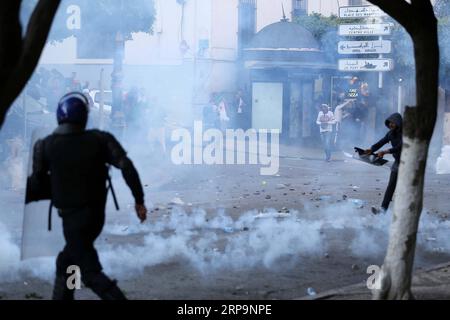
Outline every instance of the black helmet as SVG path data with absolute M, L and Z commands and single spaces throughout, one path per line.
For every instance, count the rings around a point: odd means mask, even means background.
M 58 124 L 68 123 L 81 125 L 85 126 L 87 122 L 89 110 L 89 102 L 86 96 L 79 92 L 72 92 L 67 94 L 62 97 L 58 104 L 57 113 L 57 118 Z

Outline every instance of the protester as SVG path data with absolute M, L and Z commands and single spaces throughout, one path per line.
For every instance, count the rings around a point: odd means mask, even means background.
M 391 168 L 391 172 L 388 185 L 380 208 L 376 207 L 372 207 L 372 211 L 375 215 L 381 212 L 386 212 L 393 197 L 395 190 L 397 181 L 400 158 L 402 147 L 402 117 L 399 113 L 395 113 L 386 119 L 385 124 L 389 131 L 384 137 L 370 148 L 366 150 L 366 154 L 371 154 L 382 148 L 386 144 L 390 142 L 393 148 L 378 152 L 376 155 L 382 159 L 386 154 L 390 154 L 394 157 L 395 161 Z
M 212 96 L 208 104 L 204 106 L 202 113 L 203 120 L 203 124 L 205 129 L 216 128 L 218 128 L 219 118 L 218 109 L 217 105 L 214 103 L 214 99 Z
M 244 129 L 245 127 L 245 116 L 247 112 L 247 106 L 244 100 L 244 98 L 242 90 L 238 90 L 236 93 L 233 103 L 233 127 L 240 129 L 238 128 Z
M 322 104 L 317 119 L 316 123 L 320 126 L 320 133 L 325 153 L 325 160 L 329 163 L 331 160 L 332 136 L 333 128 L 333 124 L 335 124 L 334 114 L 329 108 L 328 104 Z
M 218 109 L 220 124 L 220 128 L 223 132 L 224 131 L 228 128 L 230 120 L 229 116 L 228 118 L 227 106 L 224 98 L 222 98 L 219 100 Z

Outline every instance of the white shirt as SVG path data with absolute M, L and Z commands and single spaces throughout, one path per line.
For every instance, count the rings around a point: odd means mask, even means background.
M 221 121 L 228 121 L 230 120 L 228 116 L 227 115 L 225 103 L 221 102 L 218 107 L 219 113 L 219 117 Z
M 316 122 L 320 127 L 320 132 L 332 132 L 333 128 L 332 125 L 335 124 L 335 120 L 334 115 L 332 111 L 328 111 L 325 115 L 322 111 L 320 111 L 317 118 Z
M 343 118 L 343 109 L 352 102 L 354 101 L 350 100 L 346 100 L 345 102 L 336 106 L 334 114 L 336 123 L 337 122 L 342 122 Z
M 239 102 L 238 109 L 237 113 L 240 114 L 244 111 L 243 110 L 244 103 L 242 99 L 243 98 L 239 98 Z

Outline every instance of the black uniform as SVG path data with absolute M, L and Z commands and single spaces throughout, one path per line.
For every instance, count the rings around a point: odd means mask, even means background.
M 120 169 L 127 184 L 130 188 L 137 204 L 144 204 L 144 195 L 138 174 L 123 148 L 111 134 L 97 130 L 85 130 L 80 127 L 69 124 L 62 124 L 50 135 L 35 144 L 33 159 L 33 174 L 29 182 L 31 186 L 39 184 L 49 178 L 51 189 L 51 199 L 63 221 L 63 228 L 66 245 L 57 258 L 56 267 L 57 276 L 53 295 L 53 299 L 73 299 L 73 291 L 68 290 L 66 284 L 68 266 L 73 265 L 79 266 L 83 283 L 103 299 L 126 299 L 115 283 L 103 274 L 97 253 L 94 247 L 94 242 L 101 232 L 104 224 L 107 192 L 106 183 L 108 172 L 107 165 L 110 164 Z
M 396 124 L 396 129 L 390 131 L 378 142 L 371 147 L 371 151 L 375 152 L 381 148 L 381 147 L 390 142 L 392 147 L 389 151 L 394 157 L 395 161 L 392 167 L 389 181 L 388 186 L 386 190 L 382 204 L 382 209 L 387 210 L 392 199 L 396 186 L 398 174 L 398 170 L 400 159 L 402 147 L 402 117 L 399 113 L 395 113 L 388 117 L 385 122 L 385 124 L 389 129 L 389 123 L 392 122 Z

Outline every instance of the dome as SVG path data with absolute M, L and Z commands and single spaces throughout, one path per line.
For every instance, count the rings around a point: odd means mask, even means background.
M 320 48 L 320 44 L 308 30 L 296 23 L 285 21 L 281 21 L 265 27 L 256 34 L 243 51 L 244 58 L 247 67 L 294 67 L 301 68 L 334 69 L 336 65 L 327 61 L 323 52 Z
M 247 49 L 288 49 L 298 51 L 320 51 L 320 46 L 318 42 L 310 32 L 299 24 L 285 21 L 281 21 L 265 27 L 256 34 L 247 47 Z

